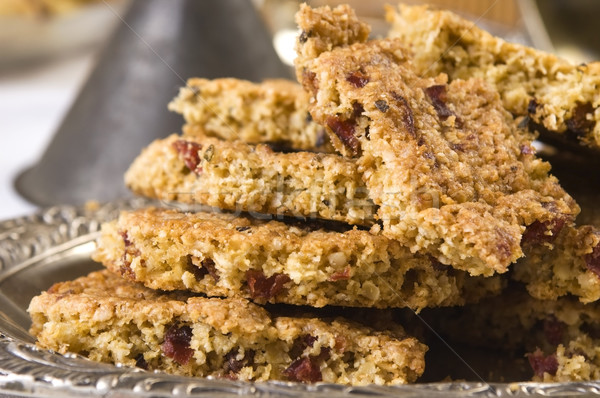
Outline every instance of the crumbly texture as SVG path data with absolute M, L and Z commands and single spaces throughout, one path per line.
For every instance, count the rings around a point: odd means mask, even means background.
M 518 356 L 524 355 L 528 358 L 532 371 L 532 381 L 557 382 L 597 380 L 600 376 L 600 308 L 598 303 L 583 304 L 573 297 L 564 297 L 557 300 L 537 300 L 521 289 L 507 289 L 502 296 L 486 299 L 476 304 L 447 311 L 433 311 L 422 314 L 423 318 L 452 344 L 458 342 L 465 343 L 475 347 L 499 347 Z
M 399 8 L 387 7 L 387 19 L 393 24 L 390 37 L 398 37 L 412 52 L 415 67 L 421 75 L 434 76 L 441 72 L 447 73 L 451 80 L 475 77 L 483 78 L 499 91 L 504 106 L 514 114 L 529 116 L 533 122 L 552 132 L 577 140 L 586 145 L 600 150 L 600 63 L 592 63 L 585 65 L 574 65 L 553 55 L 518 44 L 509 43 L 486 32 L 476 26 L 474 22 L 466 20 L 449 11 L 432 9 L 426 6 L 408 6 L 400 4 Z
M 309 96 L 298 83 L 282 79 L 270 80 L 258 83 L 232 78 L 224 78 L 211 80 L 199 78 L 188 79 L 187 85 L 181 88 L 179 94 L 168 106 L 169 110 L 182 114 L 188 124 L 201 126 L 205 134 L 228 140 L 239 140 L 253 144 L 270 143 L 291 149 L 324 152 L 332 152 L 333 148 L 323 127 L 314 122 L 308 111 Z M 194 132 L 190 129 L 189 134 Z
M 368 226 L 373 222 L 375 207 L 370 199 L 355 162 L 333 154 L 322 154 L 305 152 L 285 153 L 274 152 L 266 145 L 253 146 L 239 141 L 231 142 L 202 136 L 199 132 L 184 138 L 174 135 L 154 142 L 144 149 L 130 167 L 125 176 L 126 185 L 135 193 L 149 197 L 195 204 L 207 205 L 229 210 L 299 217 L 318 218 Z
M 559 218 L 569 225 L 580 209 L 549 173 L 550 166 L 536 157 L 531 144 L 534 136 L 517 126 L 511 115 L 504 109 L 497 93 L 480 79 L 456 80 L 447 85 L 443 74 L 435 78 L 422 78 L 415 72 L 400 39 L 385 39 L 362 42 L 365 38 L 345 31 L 353 14 L 334 11 L 327 7 L 315 9 L 303 5 L 297 15 L 297 21 L 305 36 L 301 34 L 298 43 L 297 75 L 314 99 L 310 109 L 315 121 L 327 126 L 334 145 L 346 155 L 356 158 L 371 199 L 379 206 L 378 216 L 383 225 L 382 233 L 417 251 L 427 252 L 443 263 L 476 275 L 487 275 L 506 271 L 508 266 L 522 255 L 521 242 L 528 226 L 541 224 L 550 235 Z M 357 36 L 356 42 L 338 39 Z M 321 25 L 338 27 L 326 30 Z M 324 47 L 331 50 L 319 53 Z
M 401 384 L 414 382 L 424 371 L 424 357 L 427 347 L 405 334 L 398 325 L 393 331 L 377 331 L 342 319 L 328 320 L 306 317 L 288 317 L 272 315 L 262 308 L 243 299 L 213 299 L 157 292 L 126 281 L 107 271 L 102 271 L 68 282 L 58 283 L 31 301 L 29 310 L 33 323 L 30 332 L 37 337 L 39 347 L 65 353 L 78 353 L 94 360 L 189 376 L 210 376 L 250 381 L 283 380 L 310 382 L 320 381 L 354 385 L 379 384 Z
M 260 303 L 283 303 L 321 307 L 329 305 L 385 308 L 392 307 L 409 307 L 417 311 L 425 307 L 460 305 L 500 291 L 503 284 L 499 278 L 470 277 L 464 272 L 439 264 L 426 255 L 413 254 L 397 242 L 356 229 L 342 233 L 289 225 L 276 221 L 266 221 L 224 214 L 204 213 L 184 213 L 171 210 L 150 208 L 121 214 L 118 220 L 103 225 L 94 258 L 113 271 L 153 289 L 170 290 L 188 290 L 214 296 L 242 296 Z
M 587 303 L 600 300 L 600 230 L 593 226 L 586 225 L 578 227 L 566 226 L 558 235 L 553 243 L 553 250 L 549 250 L 544 244 L 525 248 L 526 256 L 514 266 L 513 278 L 526 284 L 529 292 L 534 298 L 554 300 L 558 297 L 570 294 L 578 297 L 582 302 Z

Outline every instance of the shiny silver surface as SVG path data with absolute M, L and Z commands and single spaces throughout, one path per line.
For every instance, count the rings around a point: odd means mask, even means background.
M 250 383 L 211 379 L 187 378 L 92 362 L 75 355 L 66 356 L 35 348 L 34 339 L 27 333 L 30 323 L 26 309 L 31 298 L 49 287 L 52 283 L 77 277 L 100 267 L 89 259 L 101 222 L 115 218 L 121 209 L 134 208 L 147 205 L 149 201 L 138 199 L 125 201 L 112 202 L 93 209 L 67 206 L 53 207 L 31 216 L 0 223 L 0 396 L 69 397 L 206 397 L 294 397 L 333 398 L 339 397 L 372 398 L 431 396 L 448 397 L 491 396 L 560 396 L 577 394 L 600 395 L 600 383 L 573 383 L 551 384 L 529 383 L 494 384 L 461 382 L 422 384 L 394 387 L 349 387 L 328 384 L 306 385 L 291 383 Z

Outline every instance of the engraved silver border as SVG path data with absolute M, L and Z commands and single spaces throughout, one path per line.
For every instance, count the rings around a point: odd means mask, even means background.
M 463 382 L 422 384 L 392 387 L 367 386 L 355 387 L 327 384 L 305 385 L 294 383 L 273 382 L 261 383 L 236 382 L 216 379 L 187 378 L 92 362 L 77 355 L 60 355 L 51 351 L 39 349 L 29 341 L 9 336 L 10 320 L 0 317 L 0 393 L 22 396 L 47 397 L 79 397 L 83 396 L 116 398 L 137 397 L 228 397 L 251 396 L 257 397 L 374 398 L 432 396 L 455 397 L 485 396 L 504 397 L 544 395 L 552 397 L 568 395 L 600 395 L 600 382 L 558 383 L 527 383 L 492 384 Z M 0 222 L 0 279 L 61 249 L 89 243 L 98 231 L 102 222 L 116 218 L 120 210 L 140 207 L 157 203 L 137 198 L 112 202 L 94 207 L 59 206 L 46 209 L 30 216 Z

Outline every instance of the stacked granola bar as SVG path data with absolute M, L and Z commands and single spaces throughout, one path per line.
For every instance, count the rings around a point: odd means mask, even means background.
M 189 212 L 170 207 L 123 211 L 118 219 L 103 225 L 94 256 L 107 270 L 55 285 L 31 301 L 32 331 L 41 347 L 83 354 L 91 359 L 192 376 L 210 376 L 251 381 L 333 382 L 352 385 L 413 383 L 424 373 L 426 345 L 405 331 L 418 331 L 414 324 L 426 320 L 448 338 L 476 344 L 510 344 L 529 351 L 535 380 L 589 379 L 595 376 L 595 355 L 569 360 L 569 348 L 586 344 L 584 321 L 572 322 L 569 334 L 544 353 L 533 345 L 537 321 L 505 322 L 512 314 L 525 313 L 541 319 L 566 306 L 579 306 L 582 313 L 595 315 L 593 302 L 600 298 L 600 232 L 594 227 L 574 224 L 580 208 L 550 172 L 550 164 L 537 157 L 533 144 L 539 125 L 558 133 L 585 126 L 581 141 L 592 147 L 597 97 L 560 75 L 595 82 L 595 68 L 578 69 L 536 50 L 502 42 L 452 14 L 421 7 L 389 8 L 387 17 L 394 24 L 388 38 L 369 39 L 370 28 L 347 6 L 312 8 L 303 4 L 298 12 L 297 83 L 279 80 L 255 83 L 234 79 L 191 79 L 168 107 L 186 118 L 182 132 L 154 142 L 142 151 L 124 177 L 133 193 L 174 203 L 203 206 Z M 496 327 L 493 334 L 478 335 L 476 328 L 462 335 L 456 319 L 463 325 L 472 317 Z M 400 324 L 380 311 L 402 309 L 424 314 Z M 364 326 L 341 308 L 356 307 L 362 318 L 385 318 Z M 558 104 L 544 87 L 570 91 Z M 460 34 L 466 44 L 456 50 L 443 40 Z M 489 309 L 501 302 L 508 303 L 498 315 Z M 582 303 L 569 304 L 565 295 L 577 296 Z M 583 362 L 587 371 L 572 370 Z

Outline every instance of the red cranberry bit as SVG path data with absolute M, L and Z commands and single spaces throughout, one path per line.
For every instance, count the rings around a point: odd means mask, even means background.
M 558 216 L 553 219 L 546 221 L 536 221 L 526 227 L 526 229 L 522 237 L 522 242 L 525 243 L 535 245 L 543 243 L 552 243 L 563 228 L 567 220 L 565 216 Z
M 600 277 L 600 245 L 596 245 L 593 249 L 591 253 L 585 255 L 584 258 L 587 268 L 599 277 Z
M 399 106 L 403 111 L 402 122 L 403 120 L 404 125 L 408 132 L 411 136 L 416 137 L 416 131 L 414 125 L 414 118 L 412 110 L 406 99 L 402 96 L 394 92 L 390 93 L 394 99 L 398 102 Z
M 136 358 L 136 367 L 146 370 L 148 370 L 148 364 L 145 359 L 143 355 L 143 354 L 140 353 Z
M 262 271 L 254 270 L 248 270 L 246 273 L 246 278 L 251 297 L 254 299 L 258 298 L 262 298 L 267 300 L 274 297 L 284 290 L 284 285 L 291 280 L 289 276 L 279 273 L 274 274 L 267 278 Z
M 383 113 L 387 112 L 387 111 L 389 108 L 389 106 L 385 100 L 379 100 L 375 101 L 375 107 L 380 111 Z
M 255 352 L 252 350 L 247 350 L 243 358 L 239 360 L 235 358 L 237 358 L 239 351 L 234 349 L 229 352 L 225 357 L 225 372 L 230 374 L 232 376 L 238 373 L 243 368 L 247 366 L 251 366 L 254 364 L 254 360 Z
M 562 342 L 563 335 L 564 331 L 566 325 L 558 320 L 553 316 L 549 318 L 544 320 L 543 325 L 544 334 L 547 341 L 551 344 L 556 346 Z
M 361 70 L 360 70 L 349 73 L 346 77 L 346 80 L 350 83 L 355 87 L 357 88 L 361 88 L 365 86 L 369 81 L 369 76 Z
M 208 258 L 204 259 L 201 263 L 202 268 L 206 269 L 208 273 L 212 276 L 215 281 L 219 281 L 220 278 L 214 262 L 212 259 Z
M 124 242 L 125 247 L 128 247 L 132 245 L 132 243 L 129 239 L 128 234 L 126 231 L 120 231 L 119 234 L 122 238 Z
M 200 159 L 199 152 L 202 147 L 200 144 L 192 142 L 182 140 L 178 140 L 173 143 L 173 146 L 179 154 L 185 165 L 189 170 L 198 174 L 202 173 L 202 169 L 200 166 Z
M 167 357 L 171 358 L 176 362 L 182 365 L 187 365 L 193 354 L 193 349 L 190 348 L 190 344 L 192 336 L 192 329 L 188 326 L 183 326 L 173 325 L 167 330 L 164 341 L 161 347 L 162 351 Z
M 208 274 L 208 270 L 207 269 L 203 267 L 199 267 L 195 264 L 193 263 L 192 256 L 188 254 L 187 259 L 187 270 L 193 274 L 196 280 L 200 281 L 201 280 Z
M 309 31 L 309 32 L 302 30 L 301 34 L 299 36 L 298 41 L 302 44 L 306 43 L 306 42 L 311 35 L 313 33 Z
M 446 85 L 436 85 L 428 87 L 424 90 L 427 95 L 430 99 L 438 115 L 441 120 L 445 120 L 454 114 L 447 106 L 446 102 L 447 98 Z
M 539 105 L 534 97 L 533 99 L 531 99 L 528 105 L 527 110 L 529 114 L 535 114 L 537 111 L 537 107 L 538 109 Z
M 543 352 L 539 348 L 533 353 L 527 354 L 528 360 L 536 376 L 543 377 L 544 372 L 554 376 L 558 369 L 558 363 L 557 359 L 555 355 L 544 356 Z
M 304 352 L 307 347 L 312 347 L 317 339 L 318 338 L 309 334 L 305 334 L 307 335 L 300 336 L 295 340 L 289 352 L 290 358 L 295 359 L 301 356 Z
M 337 281 L 342 280 L 346 280 L 350 279 L 350 270 L 351 272 L 350 266 L 346 266 L 343 270 L 334 272 L 329 278 L 329 280 L 334 282 Z
M 353 155 L 357 155 L 360 148 L 360 144 L 358 140 L 355 136 L 355 122 L 352 120 L 342 120 L 337 116 L 329 116 L 326 120 L 326 124 L 350 151 Z
M 135 273 L 131 268 L 131 264 L 130 257 L 140 256 L 139 250 L 134 246 L 132 241 L 130 240 L 127 232 L 122 231 L 118 233 L 123 238 L 125 249 L 121 259 L 122 263 L 119 268 L 120 275 L 129 279 L 134 280 L 136 279 Z
M 311 383 L 322 381 L 322 376 L 319 365 L 314 362 L 308 357 L 304 357 L 294 360 L 290 365 L 290 366 L 283 371 L 283 375 L 287 377 L 291 381 Z
M 587 120 L 587 115 L 593 113 L 594 109 L 591 103 L 580 104 L 581 103 L 576 106 L 570 119 L 566 121 L 567 129 L 571 132 L 577 135 L 584 135 L 589 131 L 594 128 L 595 123 L 593 119 L 591 120 Z

